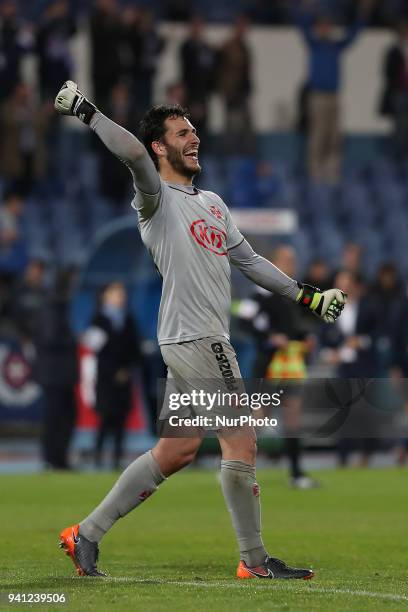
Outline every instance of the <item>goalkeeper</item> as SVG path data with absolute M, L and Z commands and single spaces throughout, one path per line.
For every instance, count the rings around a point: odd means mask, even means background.
M 199 155 L 200 141 L 185 109 L 177 105 L 156 106 L 147 111 L 141 123 L 139 139 L 103 115 L 83 95 L 72 81 L 67 81 L 54 100 L 58 113 L 76 116 L 93 130 L 111 152 L 128 167 L 133 177 L 135 195 L 132 206 L 137 213 L 142 240 L 152 256 L 163 282 L 158 324 L 158 341 L 168 372 L 168 380 L 179 393 L 191 389 L 191 380 L 218 380 L 222 386 L 228 382 L 223 375 L 226 366 L 236 381 L 241 378 L 235 352 L 229 341 L 230 285 L 230 263 L 256 284 L 306 308 L 330 324 L 340 315 L 347 297 L 338 289 L 324 291 L 295 281 L 254 251 L 234 224 L 227 206 L 217 194 L 195 188 L 192 180 L 200 172 Z M 60 544 L 73 560 L 79 575 L 105 576 L 97 567 L 98 543 L 112 526 L 157 490 L 164 480 L 193 461 L 202 440 L 202 432 L 192 437 L 162 437 L 154 448 L 130 464 L 101 503 L 80 523 L 62 530 Z M 222 454 L 221 469 L 221 486 L 237 538 L 240 554 L 237 578 L 312 578 L 314 573 L 309 569 L 293 568 L 268 554 L 261 537 L 260 498 L 255 472 L 256 440 L 254 431 L 249 429 L 238 435 L 228 435 L 227 431 L 217 431 Z

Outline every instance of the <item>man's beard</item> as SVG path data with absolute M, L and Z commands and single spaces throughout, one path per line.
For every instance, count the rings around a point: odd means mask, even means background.
M 189 179 L 192 179 L 201 172 L 201 168 L 199 164 L 196 165 L 198 166 L 194 169 L 186 165 L 182 152 L 170 145 L 166 143 L 167 154 L 167 158 L 169 163 L 175 171 Z

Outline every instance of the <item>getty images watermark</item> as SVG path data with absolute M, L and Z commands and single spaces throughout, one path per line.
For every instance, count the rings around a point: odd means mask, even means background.
M 312 439 L 316 438 L 359 439 L 383 439 L 385 445 L 390 440 L 408 440 L 408 379 L 235 379 L 226 383 L 217 379 L 199 379 L 180 382 L 171 378 L 159 380 L 158 391 L 157 433 L 162 437 L 194 437 L 198 435 L 213 437 L 215 431 L 224 430 L 228 433 L 247 435 L 252 428 L 256 428 L 258 437 L 275 437 Z
M 268 408 L 280 406 L 282 391 L 271 393 L 235 393 L 218 391 L 214 392 L 207 392 L 203 390 L 193 390 L 188 393 L 170 393 L 168 397 L 168 407 L 170 411 L 178 411 L 188 407 L 198 414 L 189 418 L 173 414 L 168 418 L 168 422 L 171 427 L 187 427 L 216 428 L 249 426 L 256 427 L 278 427 L 278 419 L 265 416 L 254 417 L 250 412 Z M 234 409 L 235 414 L 202 414 L 204 412 L 222 412 Z M 239 409 L 243 414 L 236 414 Z

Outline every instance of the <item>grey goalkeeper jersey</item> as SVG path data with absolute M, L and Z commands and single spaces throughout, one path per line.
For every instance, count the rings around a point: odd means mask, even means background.
M 156 210 L 150 218 L 144 219 L 142 211 L 145 197 L 151 197 L 137 192 L 132 205 L 139 210 L 140 229 L 142 240 L 151 254 L 163 281 L 162 293 L 158 324 L 158 344 L 178 343 L 214 335 L 222 335 L 228 338 L 231 292 L 229 250 L 243 242 L 244 238 L 232 221 L 229 211 L 220 197 L 213 193 L 182 185 L 175 185 L 161 181 Z
M 268 261 L 254 252 L 232 221 L 229 210 L 220 197 L 211 192 L 198 190 L 190 186 L 170 184 L 162 181 L 146 149 L 136 137 L 97 111 L 91 120 L 90 126 L 113 154 L 128 166 L 133 176 L 136 195 L 132 203 L 138 214 L 142 239 L 151 254 L 163 281 L 158 327 L 158 340 L 161 345 L 188 341 L 216 335 L 229 338 L 229 322 L 231 297 L 230 274 L 230 261 L 255 283 L 266 289 L 295 301 L 299 290 L 297 283 Z

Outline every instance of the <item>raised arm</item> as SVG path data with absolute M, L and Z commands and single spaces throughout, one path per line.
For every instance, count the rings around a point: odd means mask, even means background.
M 277 293 L 307 308 L 320 318 L 329 323 L 334 322 L 340 315 L 348 297 L 340 289 L 333 289 L 323 292 L 314 287 L 300 283 L 289 277 L 273 264 L 254 252 L 252 248 L 244 239 L 241 243 L 229 250 L 230 261 L 246 276 L 258 285 L 272 292 Z
M 132 134 L 120 126 L 98 111 L 96 111 L 93 116 L 89 124 L 91 128 L 99 137 L 109 150 L 125 164 L 130 170 L 133 176 L 135 187 L 143 193 L 150 195 L 157 194 L 160 188 L 160 178 L 152 160 L 143 144 Z
M 347 30 L 343 38 L 342 38 L 337 42 L 337 46 L 341 49 L 344 49 L 351 45 L 355 40 L 364 27 L 364 22 L 360 19 L 356 20 Z
M 314 14 L 313 11 L 314 6 L 312 2 L 308 1 L 305 1 L 299 5 L 301 6 L 296 6 L 293 12 L 293 19 L 295 24 L 303 35 L 306 43 L 311 46 L 316 42 L 316 38 L 313 31 Z
M 77 116 L 82 122 L 88 125 L 95 132 L 110 151 L 128 167 L 132 174 L 135 188 L 142 194 L 142 204 L 141 210 L 143 217 L 148 218 L 153 214 L 158 204 L 161 184 L 160 178 L 152 160 L 143 144 L 132 134 L 98 111 L 96 107 L 84 97 L 77 87 L 76 83 L 68 80 L 62 87 L 55 100 L 55 108 L 61 114 Z
M 369 21 L 373 8 L 377 1 L 378 0 L 359 0 L 357 4 L 357 14 L 355 22 L 348 29 L 344 37 L 337 43 L 342 49 L 348 46 L 353 43 L 356 38 Z

